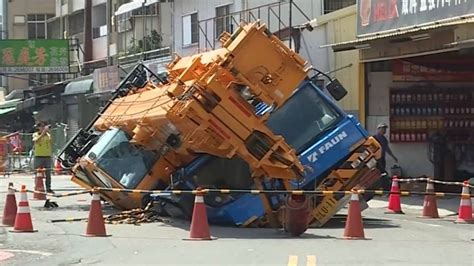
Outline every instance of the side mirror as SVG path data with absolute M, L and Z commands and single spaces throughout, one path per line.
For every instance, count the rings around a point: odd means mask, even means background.
M 326 88 L 328 91 L 336 101 L 338 101 L 345 97 L 347 95 L 347 91 L 337 79 L 335 79 L 333 80 L 327 84 Z

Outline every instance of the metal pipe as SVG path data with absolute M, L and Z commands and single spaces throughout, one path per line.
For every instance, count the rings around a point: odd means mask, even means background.
M 145 6 L 145 0 L 143 0 L 142 5 L 142 41 L 142 60 L 145 60 L 146 40 L 145 38 L 146 32 L 146 23 Z
M 289 3 L 289 37 L 290 35 L 289 44 L 289 48 L 292 49 L 292 36 L 293 38 L 292 31 L 292 12 L 293 0 L 290 0 Z
M 106 46 L 107 54 L 107 66 L 108 66 L 112 65 L 110 51 L 111 36 L 112 28 L 111 22 L 112 6 L 111 0 L 107 0 L 106 3 L 106 20 L 107 34 L 106 38 L 107 48 Z

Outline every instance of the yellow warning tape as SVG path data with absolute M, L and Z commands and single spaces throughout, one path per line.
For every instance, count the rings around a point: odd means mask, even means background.
M 55 193 L 48 193 L 43 191 L 29 190 L 27 188 L 26 192 L 38 194 L 46 195 L 51 197 L 60 198 L 64 197 L 80 195 L 90 193 L 94 191 L 92 190 L 83 190 L 75 192 L 63 193 L 59 194 Z M 21 192 L 20 190 L 16 189 L 15 188 L 15 192 Z
M 228 194 L 232 193 L 241 194 L 280 194 L 303 195 L 323 196 L 332 195 L 349 195 L 353 193 L 362 194 L 384 195 L 391 194 L 398 194 L 402 196 L 425 195 L 433 195 L 437 197 L 456 196 L 460 196 L 462 193 L 436 192 L 401 191 L 397 193 L 388 191 L 378 190 L 367 190 L 345 191 L 321 191 L 299 190 L 257 190 L 253 189 L 249 190 L 241 189 L 212 189 L 190 190 L 146 190 L 124 189 L 111 188 L 95 187 L 94 191 L 131 193 L 150 194 L 172 194 L 176 195 L 187 194 Z M 473 195 L 469 197 L 474 197 Z

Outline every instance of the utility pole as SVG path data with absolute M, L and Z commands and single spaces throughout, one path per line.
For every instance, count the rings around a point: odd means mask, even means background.
M 83 71 L 84 75 L 88 75 L 91 73 L 90 68 L 90 61 L 92 61 L 93 57 L 92 34 L 92 23 L 91 19 L 92 7 L 92 0 L 85 0 L 84 5 L 84 57 L 83 61 L 84 63 L 84 67 Z

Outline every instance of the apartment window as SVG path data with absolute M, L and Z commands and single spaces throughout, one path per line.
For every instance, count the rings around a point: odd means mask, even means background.
M 103 4 L 93 7 L 92 12 L 93 16 L 92 20 L 93 32 L 93 38 L 98 38 L 107 35 L 107 23 L 106 16 L 102 15 L 106 13 L 106 4 Z
M 84 24 L 84 10 L 82 10 L 78 12 L 73 14 L 74 15 L 69 16 L 69 35 L 75 35 L 83 32 Z
M 128 13 L 121 14 L 116 16 L 117 22 L 116 30 L 120 33 L 128 31 L 132 29 L 133 27 L 132 13 L 130 12 L 126 12 Z
M 192 13 L 194 14 L 187 15 L 182 17 L 183 23 L 182 22 L 183 32 L 183 44 L 184 46 L 193 44 L 198 43 L 199 36 L 198 25 L 198 13 Z
M 45 39 L 47 35 L 47 20 L 50 18 L 54 17 L 54 15 L 48 14 L 29 14 L 28 16 L 27 14 L 28 34 L 28 38 L 31 39 Z
M 231 25 L 230 6 L 231 5 L 224 5 L 226 6 L 221 6 L 216 8 L 216 12 L 215 29 L 216 32 L 215 37 L 217 38 L 225 31 L 232 33 Z
M 61 5 L 65 5 L 68 4 L 68 0 L 61 0 Z
M 117 22 L 116 27 L 117 32 L 121 33 L 124 32 L 132 30 L 134 26 L 136 17 L 151 16 L 158 16 L 160 12 L 159 8 L 159 4 L 149 4 L 151 5 L 147 5 L 144 7 L 140 7 L 135 9 L 115 16 Z M 151 21 L 154 18 L 150 18 Z
M 48 21 L 47 26 L 47 37 L 51 39 L 61 39 L 62 37 L 61 31 L 60 28 L 60 19 L 62 18 L 55 18 L 57 19 L 50 20 Z
M 324 0 L 324 14 L 325 14 L 344 8 L 353 5 L 355 5 L 357 0 Z

